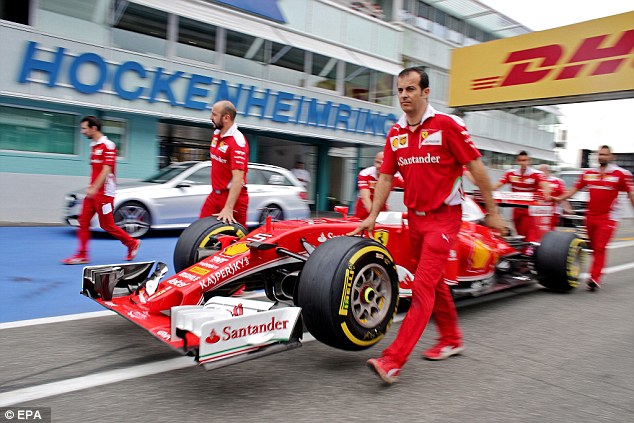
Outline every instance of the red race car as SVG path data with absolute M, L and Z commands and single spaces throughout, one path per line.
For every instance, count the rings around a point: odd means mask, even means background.
M 304 325 L 317 340 L 339 349 L 358 350 L 373 346 L 385 335 L 397 310 L 398 300 L 412 295 L 409 287 L 418 259 L 411 253 L 406 212 L 381 212 L 373 233 L 352 237 L 344 235 L 358 226 L 358 219 L 347 217 L 347 208 L 339 208 L 344 217 L 274 222 L 269 218 L 265 225 L 249 233 L 239 224 L 225 224 L 211 217 L 196 221 L 181 234 L 174 251 L 175 275 L 162 281 L 168 266 L 160 263 L 147 262 L 84 267 L 82 293 L 137 324 L 174 348 L 193 355 L 200 364 L 213 368 L 300 346 Z M 445 279 L 456 296 L 475 296 L 537 282 L 550 290 L 567 291 L 576 287 L 583 257 L 584 241 L 572 233 L 549 231 L 537 242 L 514 236 L 502 237 L 483 225 L 484 213 L 474 200 L 467 198 L 463 206 L 463 224 L 445 271 Z M 496 198 L 501 205 L 529 208 L 540 235 L 548 229 L 544 219 L 553 210 L 538 199 L 504 197 L 510 193 L 499 193 Z M 242 289 L 247 291 L 262 290 L 271 302 L 250 300 L 231 295 Z

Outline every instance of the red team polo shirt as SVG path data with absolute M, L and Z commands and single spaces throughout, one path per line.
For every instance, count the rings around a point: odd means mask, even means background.
M 429 104 L 423 116 L 422 123 L 414 132 L 409 131 L 405 115 L 389 130 L 384 151 L 384 160 L 380 172 L 393 175 L 399 170 L 405 182 L 404 202 L 408 209 L 423 212 L 435 210 L 444 204 L 451 205 L 461 204 L 463 197 L 462 179 L 463 165 L 481 156 L 471 139 L 463 120 L 458 117 L 438 112 Z
M 112 171 L 107 177 L 97 193 L 98 194 L 114 197 L 116 189 L 115 176 L 115 171 L 117 152 L 115 143 L 110 140 L 105 136 L 103 136 L 98 140 L 90 143 L 91 151 L 90 161 L 91 165 L 91 175 L 90 184 L 92 185 L 102 171 L 104 166 L 105 165 L 109 165 Z
M 519 169 L 513 169 L 508 171 L 500 178 L 499 182 L 505 184 L 511 184 L 511 192 L 537 192 L 540 187 L 540 183 L 543 179 L 543 173 L 532 168 L 528 167 L 523 175 Z
M 220 130 L 215 130 L 210 147 L 210 157 L 212 165 L 211 170 L 211 181 L 212 189 L 217 190 L 230 190 L 232 177 L 232 170 L 244 170 L 244 176 L 243 184 L 246 184 L 246 177 L 248 166 L 249 149 L 245 137 L 238 129 L 235 123 L 225 134 L 221 139 L 220 134 Z
M 590 199 L 588 205 L 587 215 L 604 217 L 615 218 L 616 202 L 620 190 L 631 194 L 633 188 L 632 175 L 629 171 L 613 164 L 608 164 L 604 173 L 602 174 L 598 168 L 586 170 L 575 185 L 577 189 L 588 188 Z

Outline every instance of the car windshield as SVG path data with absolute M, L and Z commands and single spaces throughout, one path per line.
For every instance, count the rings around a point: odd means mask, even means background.
M 142 181 L 144 182 L 161 184 L 166 182 L 172 179 L 187 169 L 191 167 L 197 163 L 182 163 L 180 164 L 174 164 L 169 166 L 162 169 L 156 174 Z

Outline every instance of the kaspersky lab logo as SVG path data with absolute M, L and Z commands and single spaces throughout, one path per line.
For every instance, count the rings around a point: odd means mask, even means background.
M 553 44 L 511 52 L 503 63 L 512 65 L 506 75 L 472 79 L 471 90 L 478 90 L 535 83 L 544 80 L 563 80 L 576 78 L 582 76 L 591 76 L 611 74 L 617 72 L 626 61 L 630 60 L 629 66 L 633 66 L 631 54 L 634 50 L 634 29 L 620 33 L 612 45 L 604 45 L 607 38 L 614 34 L 606 34 L 583 39 L 578 47 L 566 61 L 567 54 L 562 44 Z

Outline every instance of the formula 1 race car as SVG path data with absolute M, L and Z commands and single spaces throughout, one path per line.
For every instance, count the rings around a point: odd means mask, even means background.
M 227 224 L 210 217 L 197 220 L 181 234 L 174 251 L 175 275 L 162 281 L 168 269 L 164 263 L 145 262 L 84 267 L 82 294 L 134 322 L 174 348 L 191 355 L 207 368 L 213 368 L 300 346 L 304 326 L 319 341 L 342 350 L 361 350 L 375 345 L 386 333 L 396 312 L 399 299 L 411 296 L 410 285 L 419 259 L 411 252 L 406 212 L 381 212 L 373 233 L 353 237 L 344 235 L 355 229 L 360 220 L 347 216 L 347 208 L 339 208 L 343 218 L 318 218 L 307 220 L 273 222 L 269 217 L 265 225 L 249 233 L 240 224 Z M 463 205 L 463 224 L 445 270 L 445 278 L 455 296 L 475 296 L 537 282 L 553 291 L 568 291 L 577 286 L 585 242 L 572 233 L 549 231 L 546 220 L 554 208 L 534 198 L 501 193 L 496 197 L 500 205 L 529 208 L 539 232 L 545 232 L 539 242 L 529 242 L 518 236 L 500 236 L 483 225 L 485 215 L 474 200 L 467 198 Z M 249 291 L 262 290 L 271 302 L 257 301 L 232 295 L 245 288 Z

